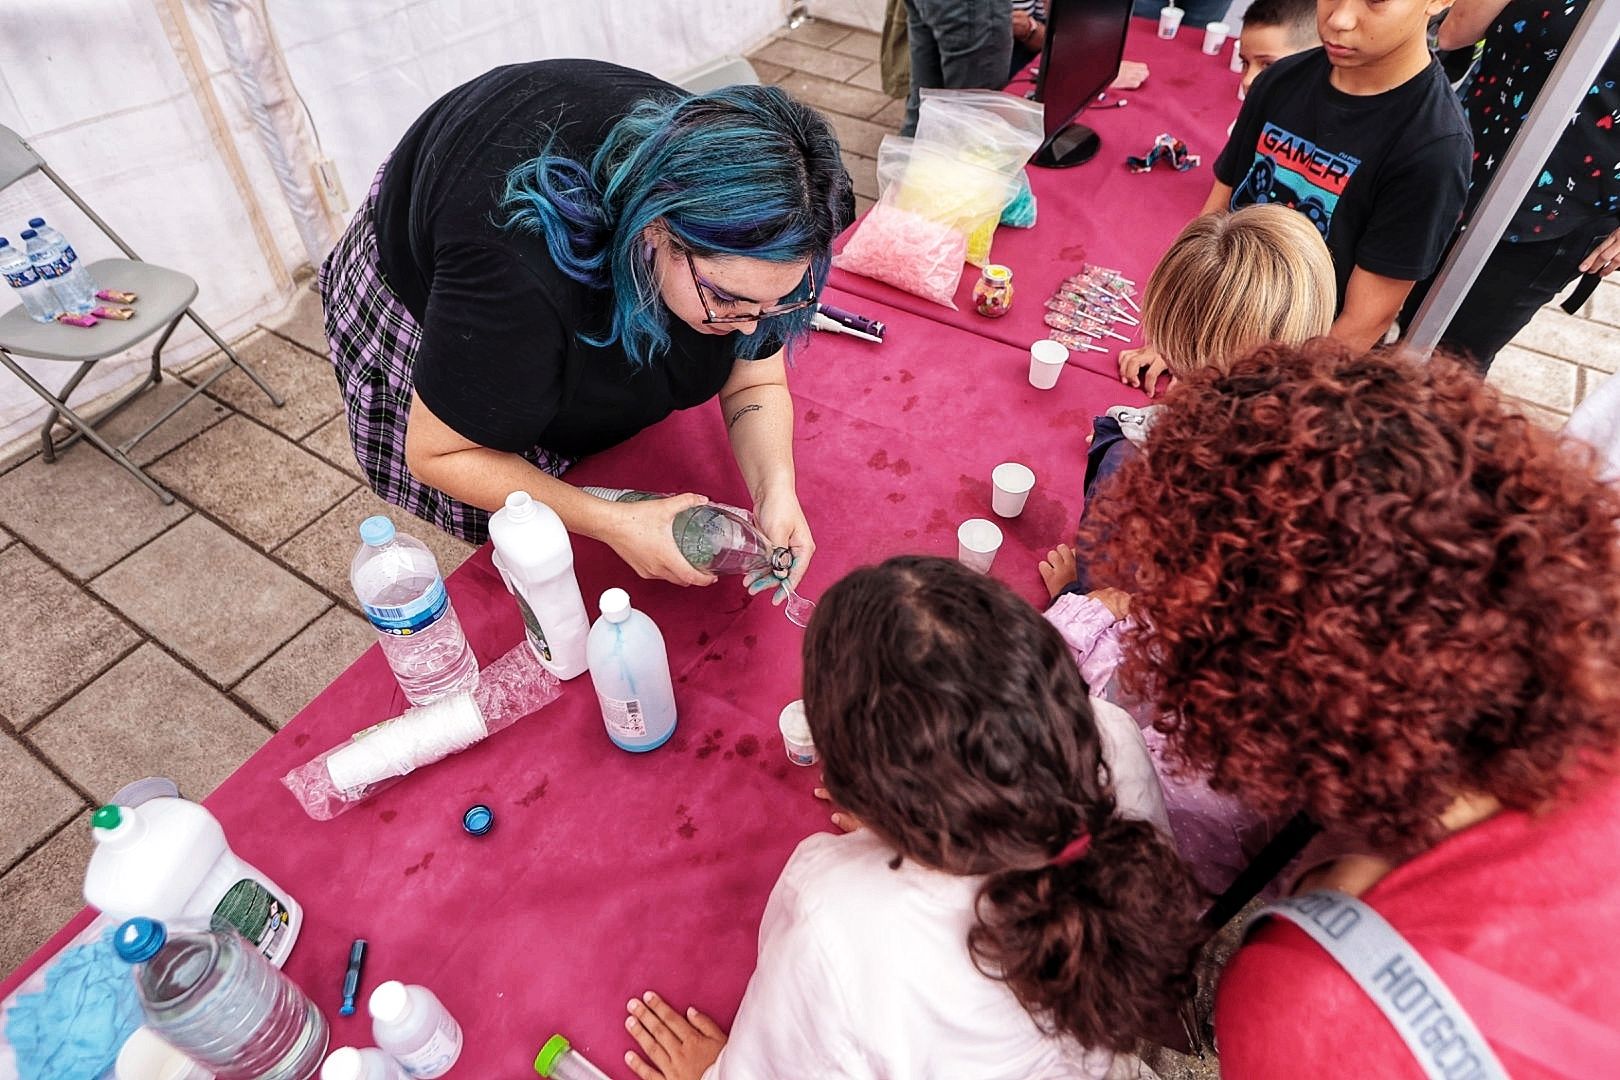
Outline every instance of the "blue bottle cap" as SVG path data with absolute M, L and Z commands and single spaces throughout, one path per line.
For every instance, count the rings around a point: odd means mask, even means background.
M 470 807 L 463 815 L 463 826 L 466 832 L 474 836 L 482 836 L 489 832 L 493 825 L 493 813 L 487 805 L 479 804 Z
M 381 515 L 375 515 L 364 520 L 359 527 L 359 533 L 363 542 L 369 546 L 382 546 L 393 540 L 396 534 L 395 526 L 387 516 Z
M 44 218 L 36 217 L 29 219 L 28 224 L 31 228 L 37 229 L 45 226 L 46 222 Z
M 121 959 L 131 964 L 144 962 L 156 954 L 166 942 L 167 934 L 164 923 L 144 917 L 135 917 L 124 922 L 117 930 L 114 940 L 115 951 Z
M 20 233 L 20 237 L 24 240 L 32 239 L 37 237 L 36 231 L 32 229 L 25 229 Z
M 8 238 L 0 236 L 0 247 L 5 247 L 10 246 L 10 242 Z

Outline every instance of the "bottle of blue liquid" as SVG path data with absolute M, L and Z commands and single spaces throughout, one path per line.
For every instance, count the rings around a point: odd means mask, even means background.
M 666 647 L 659 629 L 647 615 L 631 607 L 627 592 L 617 588 L 606 591 L 600 599 L 601 616 L 591 628 L 587 641 L 587 660 L 609 737 L 620 749 L 642 753 L 659 747 L 673 735 L 677 717 Z

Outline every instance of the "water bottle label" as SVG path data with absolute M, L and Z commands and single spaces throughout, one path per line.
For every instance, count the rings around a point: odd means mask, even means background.
M 257 882 L 250 879 L 241 879 L 229 889 L 213 910 L 213 921 L 230 925 L 275 965 L 280 966 L 292 944 L 289 910 L 286 905 Z
M 12 288 L 19 289 L 29 286 L 38 282 L 40 276 L 34 266 L 28 265 L 5 275 L 6 281 Z
M 47 279 L 58 279 L 69 273 L 69 268 L 65 260 L 59 258 L 56 262 L 36 264 L 41 276 Z
M 516 598 L 529 640 L 537 655 L 549 662 L 554 659 L 542 627 L 532 609 L 522 595 L 514 590 L 513 594 Z
M 624 738 L 641 738 L 646 736 L 648 731 L 642 706 L 638 699 L 620 700 L 599 694 L 599 701 L 606 725 L 611 733 Z
M 441 577 L 436 577 L 433 583 L 419 598 L 404 606 L 383 606 L 363 605 L 364 613 L 373 626 L 380 631 L 397 636 L 409 636 L 423 632 L 442 618 L 448 609 L 449 600 Z
M 407 1074 L 414 1078 L 433 1078 L 443 1075 L 454 1065 L 462 1049 L 463 1033 L 457 1021 L 446 1012 L 441 1017 L 431 1037 L 422 1047 L 408 1054 L 396 1055 L 396 1059 Z
M 71 265 L 77 262 L 78 258 L 73 248 L 69 245 L 63 245 L 63 258 L 66 264 Z

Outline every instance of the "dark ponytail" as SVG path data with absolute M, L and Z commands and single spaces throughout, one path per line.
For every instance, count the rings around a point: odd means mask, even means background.
M 967 945 L 980 971 L 1005 982 L 1038 1024 L 1096 1049 L 1130 1050 L 1191 996 L 1197 943 L 1197 890 L 1173 851 L 1152 825 L 1118 815 L 1085 685 L 1056 630 L 1006 587 L 946 559 L 906 556 L 855 571 L 827 591 L 805 640 L 805 704 L 831 795 L 910 860 L 948 873 L 985 876 Z M 1089 848 L 1077 859 L 1070 843 L 1089 835 Z

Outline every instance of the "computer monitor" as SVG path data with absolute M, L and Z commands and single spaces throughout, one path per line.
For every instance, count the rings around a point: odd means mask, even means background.
M 1046 34 L 1034 98 L 1044 104 L 1046 140 L 1031 161 L 1038 166 L 1061 168 L 1081 164 L 1095 155 L 1101 143 L 1096 132 L 1077 120 L 1081 113 L 1116 77 L 1123 55 L 1133 0 L 1047 0 Z

